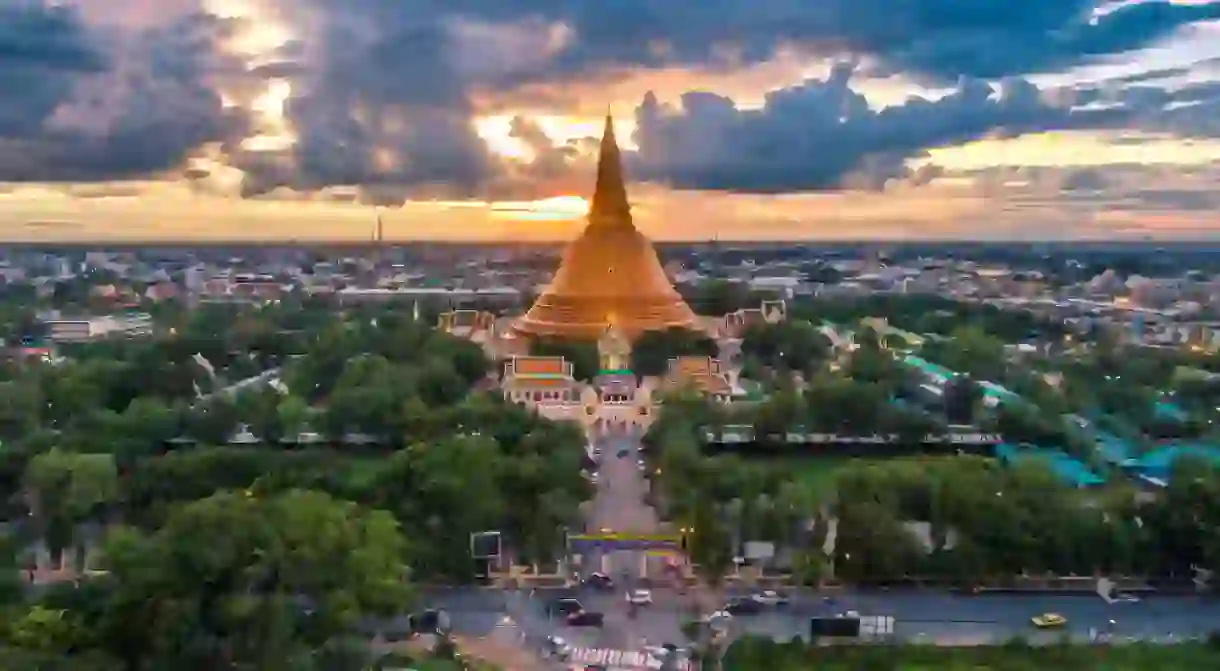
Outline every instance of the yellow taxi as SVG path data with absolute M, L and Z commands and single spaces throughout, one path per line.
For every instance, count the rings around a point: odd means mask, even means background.
M 1055 628 L 1063 626 L 1067 623 L 1067 618 L 1059 614 L 1053 613 L 1045 613 L 1031 618 L 1032 623 L 1039 628 Z

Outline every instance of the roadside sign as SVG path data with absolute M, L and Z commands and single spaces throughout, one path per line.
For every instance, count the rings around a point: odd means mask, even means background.
M 648 551 L 670 553 L 682 552 L 682 540 L 680 535 L 669 534 L 665 535 L 596 534 L 568 535 L 568 545 L 569 553 L 584 555 L 596 552 L 631 551 Z
M 496 559 L 501 556 L 502 546 L 502 540 L 500 531 L 485 531 L 470 534 L 470 553 L 472 558 L 477 559 Z

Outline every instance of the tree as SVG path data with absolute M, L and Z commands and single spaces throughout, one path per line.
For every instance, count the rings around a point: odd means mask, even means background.
M 277 390 L 267 385 L 260 385 L 252 388 L 247 388 L 239 392 L 234 405 L 241 421 L 247 425 L 251 433 L 259 438 L 265 443 L 274 445 L 287 435 L 280 422 L 279 407 L 282 397 Z
M 886 390 L 875 384 L 857 382 L 843 377 L 822 374 L 810 379 L 804 397 L 807 414 L 806 424 L 811 431 L 864 435 L 875 433 L 881 416 L 888 404 Z
M 38 393 L 32 393 L 30 382 L 25 380 L 0 381 L 0 441 L 12 441 L 23 437 L 38 428 L 41 415 L 40 399 Z
M 52 552 L 58 552 L 71 546 L 75 540 L 76 528 L 78 524 L 97 517 L 105 506 L 115 501 L 118 493 L 117 468 L 113 457 L 108 454 L 75 454 L 54 449 L 49 452 L 35 456 L 27 467 L 25 482 L 33 516 L 41 528 L 44 538 Z
M 573 365 L 573 374 L 576 379 L 590 381 L 599 374 L 600 364 L 600 357 L 597 343 L 595 342 L 540 338 L 530 342 L 530 354 L 534 356 L 561 356 Z
M 235 403 L 225 395 L 217 395 L 194 404 L 184 413 L 183 426 L 186 435 L 204 444 L 219 445 L 227 443 L 236 431 L 240 420 L 240 413 Z
M 713 498 L 705 494 L 695 497 L 687 518 L 683 520 L 687 542 L 687 553 L 703 585 L 705 594 L 713 604 L 724 603 L 719 593 L 725 576 L 733 564 L 733 552 L 731 535 L 725 524 L 724 516 Z M 700 608 L 705 608 L 710 604 L 704 603 Z
M 818 364 L 826 360 L 829 355 L 831 347 L 829 340 L 812 323 L 802 320 L 789 320 L 776 324 L 760 324 L 749 328 L 742 337 L 741 354 L 748 360 L 756 360 L 775 370 L 786 372 L 795 371 L 811 373 Z
M 116 532 L 105 547 L 105 564 L 115 587 L 99 627 L 116 635 L 98 638 L 133 669 L 152 662 L 182 668 L 283 668 L 353 631 L 363 617 L 401 612 L 412 599 L 405 569 L 409 545 L 389 513 L 367 510 L 318 492 L 296 490 L 265 498 L 234 492 L 220 493 L 173 511 L 163 527 L 149 535 L 130 529 Z M 133 625 L 145 630 L 145 642 L 139 647 L 130 635 Z
M 285 437 L 295 440 L 308 426 L 307 424 L 311 414 L 309 406 L 300 396 L 288 395 L 280 398 L 276 411 L 278 423 Z
M 954 377 L 944 385 L 943 394 L 943 401 L 946 417 L 951 424 L 968 425 L 973 423 L 976 408 L 983 401 L 983 394 L 981 389 L 969 375 L 963 374 Z
M 805 413 L 805 408 L 801 398 L 792 390 L 780 390 L 758 406 L 754 419 L 754 434 L 758 439 L 777 438 L 782 441 L 787 432 L 797 431 Z
M 36 604 L 14 621 L 8 623 L 5 634 L 9 643 L 23 650 L 41 652 L 57 652 L 72 649 L 81 635 L 79 631 L 80 623 L 66 611 L 50 609 Z
M 396 453 L 378 475 L 373 487 L 375 505 L 394 514 L 407 527 L 428 538 L 428 542 L 414 548 L 413 565 L 417 573 L 463 579 L 472 578 L 474 566 L 469 554 L 469 534 L 500 528 L 505 508 L 500 482 L 506 464 L 501 460 L 496 443 L 487 437 L 471 437 L 452 439 L 431 445 L 416 443 Z M 536 497 L 525 509 L 527 514 L 538 516 Z
M 22 589 L 20 569 L 18 558 L 18 540 L 15 534 L 9 533 L 0 534 L 0 614 L 5 614 L 10 606 L 21 601 L 22 596 Z
M 737 281 L 714 280 L 706 283 L 701 286 L 692 294 L 686 297 L 689 303 L 696 313 L 701 315 L 720 316 L 748 307 L 757 307 L 757 302 L 751 294 L 748 283 Z
M 423 364 L 420 371 L 418 386 L 421 398 L 429 405 L 433 406 L 448 405 L 458 402 L 467 392 L 469 385 L 458 373 L 450 361 L 443 359 L 434 359 Z
M 155 397 L 140 397 L 132 401 L 123 412 L 119 413 L 108 409 L 100 409 L 80 419 L 75 429 L 60 440 L 63 445 L 79 452 L 109 452 L 121 468 L 127 467 L 138 458 L 160 453 L 167 442 L 181 434 L 181 412 Z

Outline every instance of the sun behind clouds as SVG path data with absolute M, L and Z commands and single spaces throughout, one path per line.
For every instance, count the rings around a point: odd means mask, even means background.
M 581 218 L 588 212 L 589 204 L 586 198 L 568 195 L 530 201 L 503 201 L 490 203 L 493 214 L 499 217 L 506 216 L 516 220 L 539 221 L 563 221 Z
M 515 114 L 495 114 L 480 117 L 475 120 L 475 131 L 486 144 L 491 152 L 502 158 L 529 163 L 536 159 L 536 152 L 525 140 L 512 136 L 512 124 Z M 518 115 L 533 123 L 557 146 L 589 138 L 600 138 L 605 118 L 550 114 L 539 114 L 523 111 Z M 636 124 L 629 114 L 627 119 L 614 118 L 615 132 L 621 148 L 628 150 L 637 149 L 632 139 Z

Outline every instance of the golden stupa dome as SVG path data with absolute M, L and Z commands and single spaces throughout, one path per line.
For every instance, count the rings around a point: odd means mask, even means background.
M 633 225 L 623 177 L 620 154 L 614 135 L 612 120 L 608 114 L 599 154 L 597 181 L 585 230 L 565 251 L 559 268 L 551 283 L 527 313 L 513 326 L 517 332 L 528 335 L 596 340 L 612 325 L 633 340 L 645 331 L 672 328 L 694 328 L 696 317 L 669 281 L 650 241 Z

